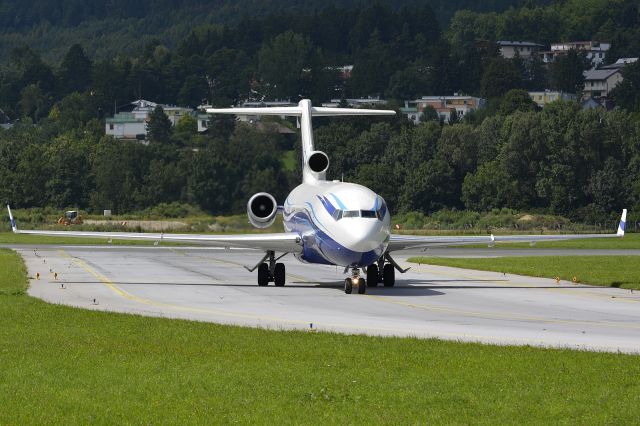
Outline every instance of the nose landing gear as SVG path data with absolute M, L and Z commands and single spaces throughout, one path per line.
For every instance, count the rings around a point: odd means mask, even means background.
M 355 285 L 357 288 L 358 294 L 365 294 L 366 290 L 366 283 L 365 279 L 360 276 L 360 268 L 352 268 L 352 277 L 345 279 L 344 284 L 344 290 L 346 294 L 351 294 Z

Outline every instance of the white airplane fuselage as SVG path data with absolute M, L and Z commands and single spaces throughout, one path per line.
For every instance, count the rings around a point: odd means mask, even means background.
M 379 195 L 362 185 L 332 181 L 318 181 L 313 183 L 304 183 L 295 188 L 288 196 L 283 207 L 283 221 L 286 232 L 297 232 L 303 240 L 303 251 L 295 256 L 302 262 L 357 267 L 365 267 L 377 261 L 386 251 L 390 235 L 390 215 L 385 202 Z

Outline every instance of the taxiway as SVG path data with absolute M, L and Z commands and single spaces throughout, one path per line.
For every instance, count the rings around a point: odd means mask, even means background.
M 23 246 L 16 250 L 24 257 L 31 277 L 30 294 L 49 302 L 91 309 L 276 329 L 295 329 L 391 336 L 431 337 L 488 343 L 564 347 L 606 351 L 640 352 L 640 293 L 627 290 L 586 286 L 546 279 L 414 264 L 405 275 L 398 274 L 395 288 L 367 288 L 367 295 L 345 294 L 342 288 L 343 268 L 302 264 L 288 255 L 284 260 L 287 266 L 287 286 L 281 287 L 257 287 L 255 274 L 245 270 L 241 265 L 252 265 L 262 256 L 256 251 L 194 248 L 91 246 L 43 246 L 39 248 Z M 426 255 L 463 255 L 465 248 L 430 250 Z M 490 250 L 494 254 L 523 255 L 513 250 Z M 407 254 L 394 256 L 405 266 Z M 479 257 L 483 250 L 466 249 Z M 579 250 L 583 254 L 597 254 Z

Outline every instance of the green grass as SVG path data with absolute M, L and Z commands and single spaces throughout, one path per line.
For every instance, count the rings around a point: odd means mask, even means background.
M 537 256 L 535 257 L 466 258 L 446 258 L 418 257 L 408 258 L 409 262 L 489 271 L 493 271 L 553 279 L 558 276 L 564 280 L 572 280 L 574 276 L 582 283 L 595 285 L 636 289 L 640 289 L 640 256 Z
M 193 322 L 89 311 L 50 304 L 11 291 L 12 295 L 0 294 L 0 424 L 138 423 L 143 424 L 223 423 L 388 424 L 426 423 L 489 424 L 554 423 L 589 424 L 633 424 L 640 416 L 640 364 L 638 356 L 522 347 L 503 347 L 429 340 L 366 337 L 304 332 L 277 332 Z M 26 289 L 26 281 L 21 260 L 16 254 L 3 250 L 0 259 L 0 282 L 3 288 Z
M 541 248 L 570 249 L 640 249 L 640 234 L 634 233 L 630 234 L 628 233 L 622 238 L 583 239 L 548 242 L 539 242 L 532 246 L 528 243 L 497 243 L 494 248 L 501 249 Z M 473 245 L 465 246 L 465 248 L 487 248 L 487 244 L 475 244 Z

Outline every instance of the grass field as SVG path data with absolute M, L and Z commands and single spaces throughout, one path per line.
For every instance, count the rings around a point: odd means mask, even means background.
M 539 242 L 532 246 L 528 243 L 497 243 L 494 247 L 498 249 L 535 248 L 554 248 L 559 249 L 563 248 L 572 249 L 640 249 L 640 233 L 628 233 L 622 238 L 607 238 L 571 240 L 550 242 Z M 486 248 L 487 244 L 480 244 L 482 245 L 465 246 L 465 248 Z
M 437 423 L 476 424 L 566 423 L 577 424 L 633 424 L 640 416 L 640 364 L 638 356 L 520 347 L 502 347 L 429 340 L 382 338 L 299 332 L 277 332 L 201 323 L 89 311 L 47 304 L 18 292 L 27 286 L 22 262 L 15 253 L 0 250 L 0 424 L 138 423 L 149 424 L 183 423 L 362 424 L 378 423 L 393 424 Z
M 409 258 L 408 262 L 455 267 L 470 269 L 501 272 L 554 279 L 553 278 L 558 276 L 562 279 L 571 281 L 575 276 L 580 283 L 604 286 L 634 289 L 640 289 L 640 256 L 537 256 L 535 257 L 466 258 L 445 258 L 419 257 Z

